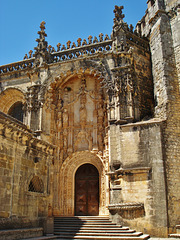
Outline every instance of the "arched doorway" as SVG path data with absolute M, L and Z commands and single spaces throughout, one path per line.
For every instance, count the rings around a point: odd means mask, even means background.
M 97 168 L 91 164 L 87 163 L 80 166 L 77 171 L 75 175 L 75 215 L 86 215 L 84 216 L 93 215 L 99 215 L 99 174 Z

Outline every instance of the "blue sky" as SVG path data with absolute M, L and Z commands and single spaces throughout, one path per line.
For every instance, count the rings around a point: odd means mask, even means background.
M 114 14 L 113 11 L 115 5 L 123 5 L 124 7 L 125 21 L 129 24 L 135 25 L 143 16 L 147 7 L 146 0 L 81 0 L 23 0 L 0 0 L 0 24 L 1 28 L 0 35 L 0 65 L 6 64 L 22 60 L 25 54 L 34 49 L 37 45 L 36 38 L 38 38 L 38 34 L 40 23 L 44 20 L 46 23 L 47 40 L 49 44 L 56 48 L 57 43 L 65 44 L 68 40 L 76 42 L 78 38 L 87 39 L 89 35 L 97 36 L 101 33 L 110 35 L 112 30 Z

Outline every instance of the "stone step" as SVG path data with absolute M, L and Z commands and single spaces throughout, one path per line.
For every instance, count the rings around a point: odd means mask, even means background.
M 132 237 L 136 236 L 134 237 L 141 236 L 142 234 L 142 232 L 125 233 L 116 233 L 100 232 L 102 233 L 98 232 L 100 233 L 94 232 L 86 232 L 88 233 L 81 232 L 73 233 L 67 232 L 61 231 L 63 232 L 55 232 L 55 235 L 66 236 L 66 235 L 74 237 L 75 236 L 93 236 L 91 237 L 96 236 L 94 237 L 99 236 L 117 236 L 115 237 L 120 236 L 132 236 L 130 237 L 134 236 Z
M 91 231 L 93 230 L 97 230 L 101 231 L 100 230 L 104 231 L 108 230 L 106 231 L 126 231 L 130 229 L 127 227 L 117 227 L 105 228 L 107 227 L 102 228 L 97 226 L 98 227 L 89 227 L 81 226 L 80 228 L 75 226 L 70 226 L 72 227 L 66 226 L 67 227 L 61 226 L 55 226 L 54 229 L 65 229 L 80 230 L 78 231 L 83 230 Z
M 69 217 L 71 218 L 65 217 L 66 218 L 60 217 L 55 217 L 54 220 L 54 234 L 58 236 L 57 240 L 58 239 L 67 239 L 65 240 L 72 239 L 85 239 L 98 239 L 102 240 L 109 239 L 127 239 L 125 240 L 132 239 L 134 240 L 139 239 L 144 239 L 144 240 L 149 238 L 149 235 L 145 235 L 144 236 L 142 232 L 137 232 L 134 230 L 132 230 L 127 227 L 122 227 L 121 225 L 117 225 L 113 223 L 106 217 L 104 219 L 97 217 Z
M 54 221 L 55 226 L 61 226 L 65 227 L 67 226 L 69 227 L 74 226 L 78 228 L 81 228 L 82 226 L 84 227 L 88 227 L 95 228 L 93 227 L 100 228 L 111 228 L 115 227 L 115 228 L 119 227 L 119 228 L 122 226 L 118 225 L 118 226 L 114 224 L 113 225 L 107 224 L 97 224 L 99 225 L 95 224 L 87 224 L 89 223 L 80 225 L 78 224 L 72 224 L 74 223 L 70 224 L 64 224 L 59 222 L 58 224 L 55 222 Z
M 86 223 L 90 224 L 94 224 L 92 225 L 97 224 L 104 224 L 109 225 L 107 224 L 112 225 L 116 225 L 116 224 L 109 221 L 104 221 L 100 220 L 102 221 L 89 220 L 85 220 L 83 221 L 79 220 L 75 220 L 71 219 L 73 220 L 68 220 L 54 219 L 54 223 L 55 222 L 59 223 L 58 222 L 65 224 L 68 224 L 66 223 L 71 224 L 75 223 L 78 224 L 88 224 Z
M 48 240 L 57 239 L 58 236 L 52 234 L 51 236 L 51 234 L 47 236 L 36 237 L 32 238 L 27 238 L 23 240 Z
M 124 240 L 145 240 L 149 238 L 149 235 L 143 234 L 143 235 L 135 237 L 136 236 L 92 236 L 94 237 L 90 236 L 75 236 L 72 238 L 73 237 L 66 235 L 68 236 L 63 236 L 56 238 L 58 239 L 62 239 L 60 240 L 64 239 L 68 240 L 72 239 L 81 240 L 121 240 L 119 239 Z
M 180 238 L 180 234 L 176 233 L 172 234 L 169 234 L 168 237 L 171 238 Z
M 58 227 L 54 228 L 54 231 L 57 232 L 77 232 L 78 229 L 78 232 L 81 232 L 85 233 L 91 231 L 93 233 L 99 233 L 97 232 L 104 233 L 134 233 L 135 231 L 136 230 L 122 229 L 110 229 L 112 230 L 106 229 L 91 229 L 83 228 L 85 229 L 69 228 L 67 227 L 66 229 L 62 227 L 63 228 L 56 228 Z
M 78 220 L 79 221 L 75 220 L 76 221 L 71 220 L 67 221 L 69 220 L 60 220 L 56 219 L 53 221 L 58 223 L 59 222 L 65 224 L 74 224 L 72 223 L 81 224 L 88 224 L 86 223 L 91 224 L 105 224 L 109 225 L 107 224 L 112 225 L 117 225 L 109 221 L 102 221 L 104 220 L 98 221 L 92 220 L 88 220 L 84 221 L 86 220 L 82 221 Z

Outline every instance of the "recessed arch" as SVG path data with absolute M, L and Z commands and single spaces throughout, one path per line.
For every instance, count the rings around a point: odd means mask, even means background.
M 9 115 L 18 120 L 22 122 L 23 122 L 23 111 L 24 113 L 23 108 L 23 103 L 19 101 L 17 102 L 16 102 L 12 105 L 8 111 L 8 115 Z
M 94 153 L 89 151 L 83 151 L 79 152 L 76 152 L 66 159 L 62 165 L 59 176 L 60 176 L 59 183 L 59 192 L 58 194 L 59 198 L 58 209 L 55 210 L 55 214 L 58 214 L 66 216 L 71 216 L 75 215 L 75 200 L 74 202 L 75 194 L 75 175 L 78 168 L 82 165 L 87 163 L 91 164 L 95 166 L 99 173 L 99 214 L 102 215 L 106 214 L 105 201 L 106 198 L 105 193 L 105 187 L 106 181 L 105 170 L 103 162 L 101 158 Z
M 20 90 L 15 88 L 9 88 L 5 90 L 0 94 L 0 111 L 4 112 L 5 114 L 9 114 L 8 113 L 10 109 L 15 103 L 20 102 L 24 105 L 25 99 L 24 93 Z

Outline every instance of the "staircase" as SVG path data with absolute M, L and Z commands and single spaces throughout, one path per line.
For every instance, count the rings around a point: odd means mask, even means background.
M 144 240 L 149 238 L 149 235 L 146 235 L 141 232 L 136 232 L 135 230 L 131 230 L 127 227 L 123 227 L 119 225 L 117 225 L 111 222 L 108 217 L 92 216 L 85 217 L 79 216 L 75 217 L 55 217 L 54 220 L 54 233 L 57 237 L 57 239 L 75 239 L 80 240 L 84 239 L 85 240 L 90 239 L 97 240 L 95 239 L 102 240 L 112 239 L 116 240 L 121 239 L 127 240 L 131 239 L 135 240 L 142 239 Z

